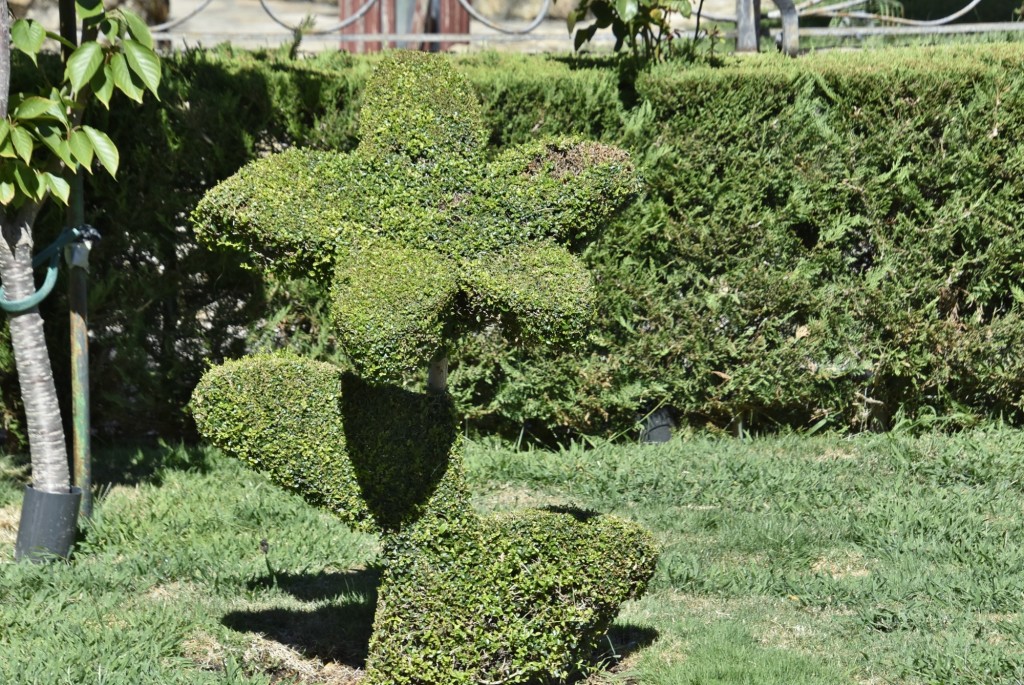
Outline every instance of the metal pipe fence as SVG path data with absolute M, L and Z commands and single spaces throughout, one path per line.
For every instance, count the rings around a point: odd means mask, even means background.
M 258 0 L 258 6 L 250 2 L 248 12 L 262 10 L 262 18 L 231 21 L 224 6 L 233 7 L 237 17 L 243 10 L 241 0 L 199 0 L 190 8 L 185 0 L 185 14 L 153 27 L 154 37 L 173 47 L 228 41 L 238 44 L 281 44 L 292 40 L 301 32 L 303 45 L 312 49 L 338 48 L 354 52 L 372 52 L 388 45 L 445 51 L 455 46 L 571 50 L 572 39 L 563 22 L 547 20 L 552 0 L 542 1 L 533 20 L 505 21 L 485 15 L 468 0 L 337 0 L 337 4 L 292 2 L 284 0 Z M 1024 32 L 1024 22 L 956 23 L 977 6 L 981 0 L 970 0 L 960 9 L 946 17 L 926 21 L 864 11 L 866 0 L 771 0 L 777 9 L 761 8 L 761 0 L 736 0 L 736 14 L 702 13 L 701 21 L 736 26 L 718 34 L 727 40 L 734 40 L 738 51 L 755 51 L 763 37 L 770 37 L 788 54 L 797 54 L 801 38 L 858 39 L 877 36 L 901 37 Z M 835 25 L 824 27 L 801 26 L 802 21 L 812 17 L 828 17 Z M 610 30 L 597 33 L 592 43 L 607 47 L 615 41 Z M 312 7 L 318 22 L 330 21 L 324 26 L 304 22 Z M 765 22 L 781 21 L 781 26 L 765 29 Z M 219 13 L 217 21 L 206 19 Z

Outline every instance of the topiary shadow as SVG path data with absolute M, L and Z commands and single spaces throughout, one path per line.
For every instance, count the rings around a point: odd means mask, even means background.
M 247 633 L 256 633 L 293 649 L 305 657 L 342 664 L 355 668 L 365 668 L 377 599 L 378 572 L 373 569 L 338 573 L 298 574 L 277 574 L 277 588 L 303 601 L 314 602 L 330 602 L 307 610 L 288 608 L 232 611 L 222 616 L 221 623 L 232 630 Z

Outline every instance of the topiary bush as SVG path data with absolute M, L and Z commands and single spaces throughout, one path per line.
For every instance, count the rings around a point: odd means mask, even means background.
M 483 518 L 472 510 L 463 467 L 458 417 L 446 388 L 447 349 L 466 332 L 489 328 L 524 346 L 571 346 L 580 340 L 595 310 L 591 275 L 568 246 L 582 235 L 594 232 L 638 192 L 638 179 L 627 154 L 614 147 L 573 139 L 534 142 L 487 160 L 479 105 L 464 81 L 442 59 L 414 52 L 387 56 L 366 86 L 358 147 L 350 154 L 293 150 L 254 162 L 207 193 L 193 216 L 200 241 L 245 251 L 252 265 L 289 274 L 311 274 L 330 283 L 333 325 L 356 374 L 292 355 L 256 355 L 211 369 L 196 388 L 191 406 L 200 431 L 214 444 L 354 526 L 381 533 L 383 574 L 367 665 L 367 683 L 524 683 L 565 679 L 586 666 L 622 602 L 641 594 L 654 570 L 657 547 L 647 531 L 616 517 L 574 510 L 546 510 Z M 401 388 L 402 379 L 430 364 L 427 394 Z

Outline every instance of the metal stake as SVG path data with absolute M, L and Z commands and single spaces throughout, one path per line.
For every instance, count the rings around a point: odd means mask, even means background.
M 83 237 L 65 247 L 65 258 L 69 266 L 69 294 L 71 353 L 74 483 L 82 492 L 80 515 L 87 519 L 91 517 L 93 504 L 91 486 L 92 472 L 90 436 L 90 397 L 87 304 L 87 285 L 89 252 L 99 235 L 92 227 L 83 227 Z

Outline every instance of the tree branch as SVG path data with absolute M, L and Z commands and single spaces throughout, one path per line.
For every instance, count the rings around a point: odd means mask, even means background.
M 6 118 L 8 114 L 10 84 L 11 76 L 11 63 L 10 12 L 7 0 L 0 0 L 0 118 Z

